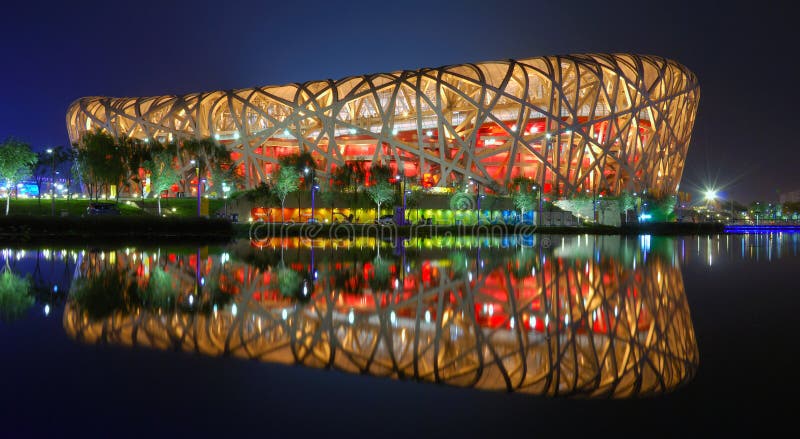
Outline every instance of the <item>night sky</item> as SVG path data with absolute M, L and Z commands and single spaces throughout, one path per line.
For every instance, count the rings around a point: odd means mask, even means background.
M 724 187 L 721 194 L 742 201 L 777 199 L 777 191 L 800 189 L 795 135 L 798 92 L 793 58 L 797 52 L 797 30 L 788 8 L 750 1 L 746 7 L 731 4 L 705 5 L 698 1 L 579 2 L 493 1 L 367 1 L 337 2 L 308 0 L 277 2 L 262 1 L 162 2 L 50 2 L 22 1 L 0 8 L 0 85 L 0 138 L 15 136 L 39 148 L 68 143 L 65 121 L 66 106 L 76 98 L 92 95 L 133 96 L 172 94 L 298 82 L 422 67 L 544 55 L 595 52 L 623 52 L 660 55 L 683 63 L 698 76 L 701 87 L 700 106 L 681 187 L 694 192 L 711 183 Z

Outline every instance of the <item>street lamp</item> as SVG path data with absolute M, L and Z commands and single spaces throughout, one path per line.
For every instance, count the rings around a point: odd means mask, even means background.
M 403 193 L 403 202 L 402 213 L 403 217 L 401 226 L 406 224 L 406 195 L 411 192 L 406 190 L 406 183 L 405 179 L 404 170 L 403 171 L 403 175 L 398 174 L 396 177 L 396 181 L 402 181 L 401 189 Z
M 314 217 L 315 211 L 315 192 L 319 190 L 319 186 L 317 184 L 313 184 L 311 188 L 311 199 L 312 203 L 311 218 L 311 223 L 315 223 L 315 215 Z
M 197 212 L 197 216 L 200 217 L 201 215 L 201 183 L 199 175 L 200 175 L 199 170 L 200 170 L 199 165 L 199 161 L 193 159 L 189 162 L 195 167 L 197 184 L 196 196 L 197 194 L 197 206 L 196 208 Z
M 45 151 L 51 156 L 51 216 L 55 216 L 54 199 L 54 195 L 55 173 L 55 156 L 53 148 L 49 148 Z

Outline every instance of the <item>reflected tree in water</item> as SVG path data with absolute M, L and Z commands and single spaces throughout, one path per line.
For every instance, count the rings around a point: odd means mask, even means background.
M 11 271 L 7 263 L 0 274 L 0 320 L 4 322 L 8 322 L 16 320 L 23 316 L 34 304 L 35 300 L 30 294 L 31 286 L 31 282 L 29 277 L 18 276 Z

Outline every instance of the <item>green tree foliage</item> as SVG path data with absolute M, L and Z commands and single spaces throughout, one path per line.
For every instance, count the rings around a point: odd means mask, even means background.
M 395 189 L 393 184 L 389 182 L 391 175 L 391 170 L 388 166 L 375 164 L 370 168 L 370 184 L 366 189 L 367 194 L 377 206 L 376 218 L 380 216 L 381 205 L 393 201 L 395 194 Z
M 366 174 L 363 169 L 359 164 L 353 163 L 337 167 L 332 174 L 332 186 L 339 191 L 356 191 L 358 187 L 364 184 Z
M 308 152 L 300 152 L 302 153 L 289 155 L 282 158 L 279 161 L 281 168 L 286 167 L 291 167 L 297 170 L 298 173 L 303 173 L 303 175 L 309 177 L 303 179 L 303 183 L 302 185 L 304 189 L 309 189 L 311 186 L 311 182 L 315 174 L 317 165 L 311 154 Z M 304 172 L 308 169 L 308 173 Z
M 124 163 L 124 172 L 119 186 L 126 186 L 131 190 L 134 186 L 140 194 L 143 199 L 145 195 L 144 191 L 145 177 L 140 174 L 140 169 L 144 168 L 147 161 L 151 160 L 153 153 L 164 149 L 164 146 L 157 142 L 143 142 L 137 139 L 128 137 L 118 138 L 118 147 Z
M 93 132 L 87 132 L 81 139 L 78 150 L 77 159 L 81 177 L 89 189 L 90 195 L 99 200 L 99 194 L 104 188 L 107 198 L 110 185 L 119 183 L 125 174 L 126 167 L 119 147 L 116 140 L 107 133 L 98 129 Z
M 474 195 L 468 192 L 468 188 L 462 187 L 457 189 L 450 198 L 450 202 L 449 204 L 451 210 L 468 210 L 476 208 L 476 200 Z
M 530 180 L 522 177 L 518 177 L 511 181 L 510 189 L 512 200 L 516 208 L 520 210 L 522 217 L 526 210 L 531 210 L 536 206 L 537 194 L 536 190 L 533 189 L 534 183 Z
M 106 269 L 90 277 L 82 277 L 75 280 L 70 292 L 71 297 L 81 309 L 85 311 L 89 318 L 96 320 L 106 318 L 117 312 L 127 315 L 135 309 L 135 304 L 140 302 L 138 287 L 126 273 L 118 269 Z
M 299 187 L 299 182 L 300 178 L 297 171 L 297 169 L 292 166 L 286 165 L 280 168 L 277 180 L 276 181 L 272 190 L 281 202 L 281 221 L 285 223 L 284 214 L 286 196 L 290 193 L 297 191 Z
M 145 162 L 141 165 L 145 170 L 149 172 L 150 180 L 150 193 L 157 199 L 158 207 L 158 214 L 162 215 L 161 200 L 161 194 L 173 184 L 180 180 L 181 175 L 174 167 L 175 156 L 172 148 L 162 148 L 158 151 L 151 152 L 151 159 Z
M 281 262 L 275 273 L 274 282 L 273 287 L 277 288 L 283 297 L 298 297 L 302 282 L 302 276 L 296 271 L 287 267 Z
M 390 279 L 392 265 L 394 265 L 392 261 L 382 258 L 379 253 L 372 261 L 372 275 L 368 279 L 368 283 L 374 294 L 375 293 L 385 291 L 391 288 Z
M 244 197 L 249 201 L 254 203 L 268 205 L 272 203 L 276 196 L 272 189 L 269 185 L 264 182 L 262 182 L 257 186 L 251 190 L 244 192 Z
M 7 138 L 0 146 L 0 179 L 5 180 L 7 197 L 5 214 L 8 215 L 10 207 L 10 196 L 17 183 L 30 175 L 31 169 L 37 161 L 37 157 L 35 153 L 31 151 L 30 146 L 25 143 L 12 138 Z
M 332 186 L 328 185 L 320 185 L 319 198 L 322 205 L 328 207 L 330 210 L 330 221 L 333 222 L 334 221 L 333 214 L 334 206 L 334 202 L 337 198 L 336 194 L 333 190 Z
M 673 195 L 658 198 L 654 197 L 647 197 L 642 209 L 642 211 L 650 214 L 653 222 L 665 222 L 675 220 L 675 215 L 674 211 L 677 203 L 677 197 Z
M 205 139 L 186 139 L 181 141 L 177 144 L 170 145 L 170 149 L 174 149 L 174 153 L 179 159 L 180 163 L 187 164 L 194 160 L 196 165 L 190 169 L 190 175 L 186 175 L 184 180 L 187 184 L 195 176 L 195 172 L 199 171 L 200 176 L 211 178 L 213 186 L 219 186 L 218 191 L 221 191 L 221 185 L 222 181 L 212 181 L 215 176 L 219 180 L 224 179 L 226 175 L 233 174 L 232 163 L 230 159 L 230 152 L 222 145 L 210 138 Z
M 0 321 L 7 322 L 16 320 L 25 314 L 34 304 L 34 299 L 30 293 L 31 289 L 31 282 L 29 278 L 15 275 L 7 265 L 0 274 Z
M 62 146 L 51 148 L 49 154 L 46 150 L 37 153 L 37 161 L 31 167 L 31 173 L 38 189 L 38 201 L 41 205 L 41 197 L 44 190 L 44 181 L 53 177 L 56 171 L 61 164 L 71 161 L 73 157 L 73 149 Z
M 177 306 L 180 289 L 178 279 L 168 273 L 159 266 L 155 266 L 151 271 L 148 283 L 141 296 L 141 300 L 144 307 L 151 309 L 160 309 L 169 310 L 173 309 Z

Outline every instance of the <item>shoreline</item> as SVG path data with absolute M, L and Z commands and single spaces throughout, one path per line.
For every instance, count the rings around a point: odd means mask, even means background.
M 156 217 L 89 217 L 9 216 L 0 218 L 0 244 L 53 242 L 64 243 L 130 243 L 134 242 L 151 243 L 155 241 L 182 242 L 216 242 L 221 243 L 243 238 L 294 237 L 343 239 L 354 236 L 398 237 L 431 236 L 506 236 L 520 234 L 554 234 L 569 235 L 582 234 L 605 235 L 708 235 L 725 233 L 725 225 L 718 223 L 656 223 L 625 225 L 618 227 L 595 225 L 570 227 L 564 226 L 536 226 L 528 224 L 514 226 L 498 224 L 473 226 L 455 225 L 410 225 L 404 226 L 365 224 L 322 224 L 232 223 L 224 219 L 187 217 L 160 218 Z

